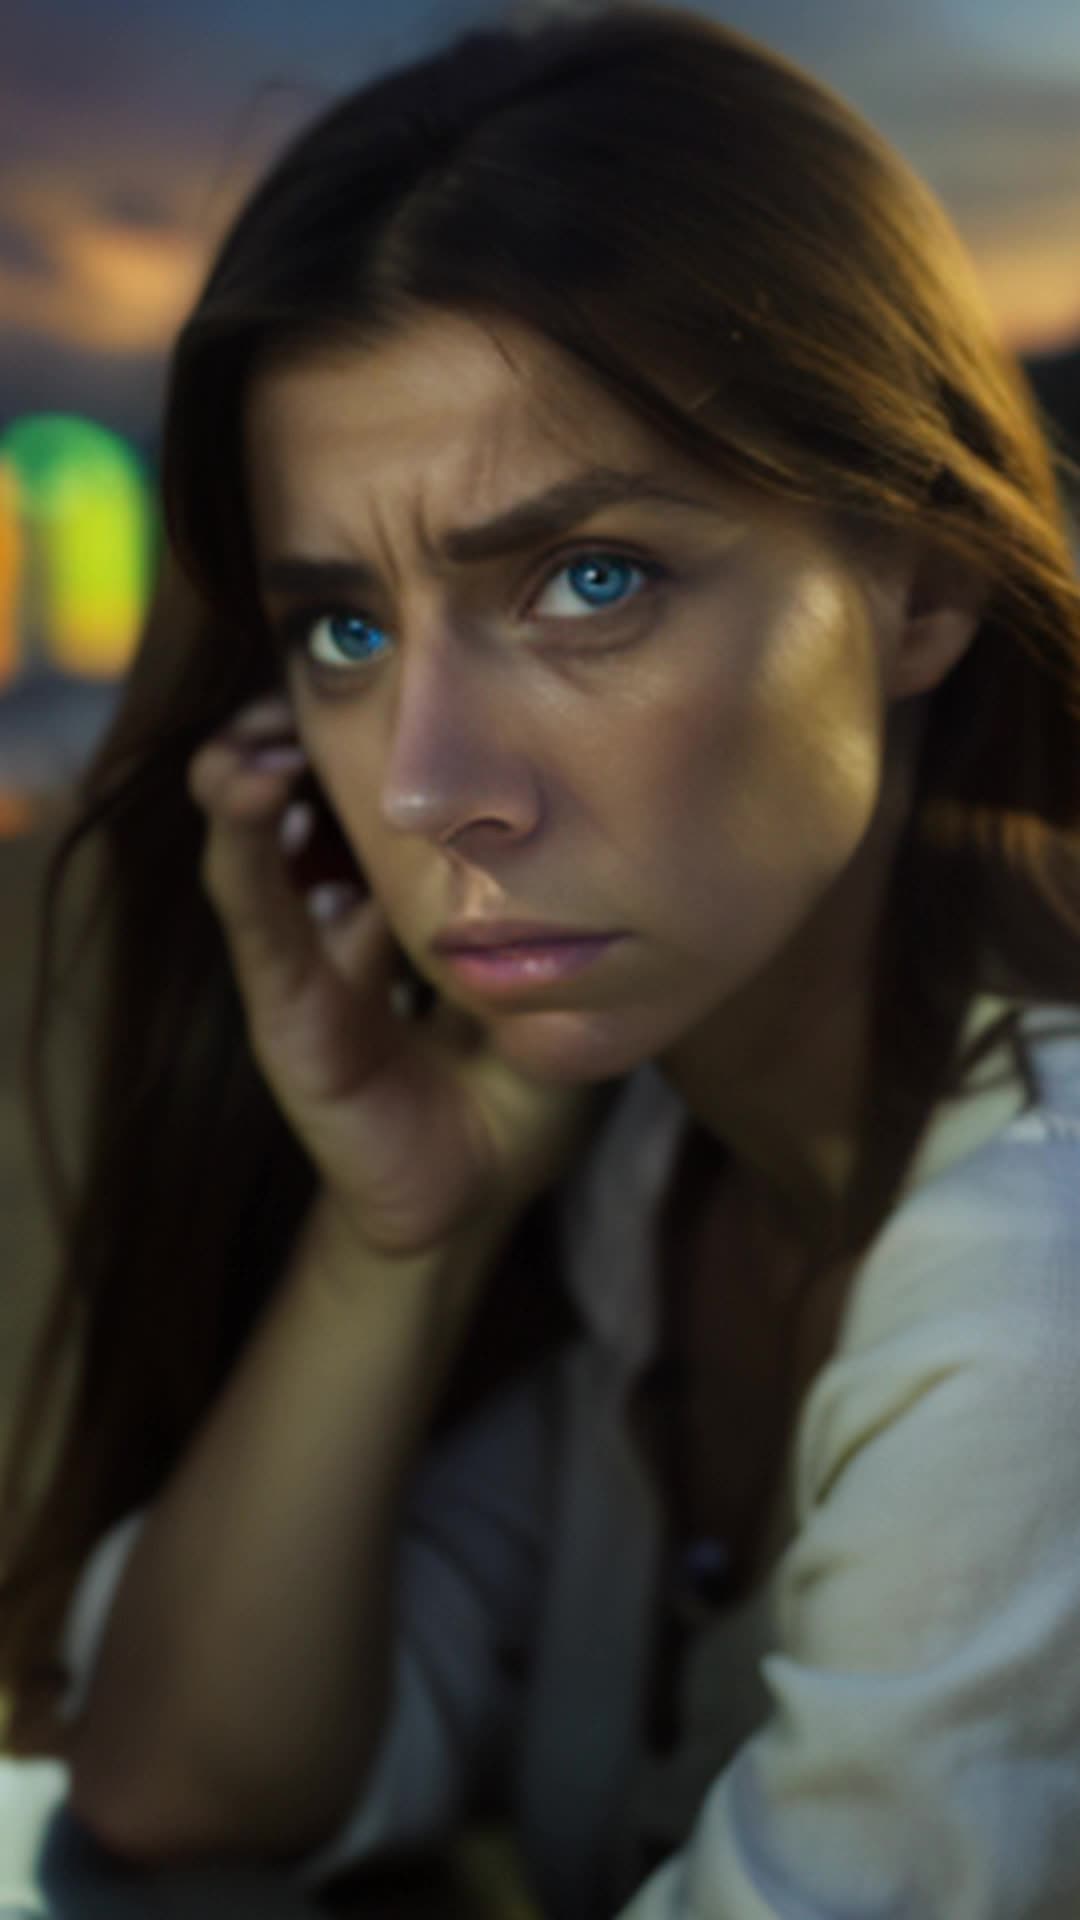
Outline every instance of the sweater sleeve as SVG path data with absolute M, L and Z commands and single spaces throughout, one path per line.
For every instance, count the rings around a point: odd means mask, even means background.
M 1046 1248 L 1028 1248 L 1044 1293 L 996 1311 L 964 1305 L 902 1326 L 825 1366 L 809 1394 L 800 1423 L 796 1459 L 798 1530 L 776 1573 L 775 1649 L 761 1663 L 771 1711 L 710 1786 L 684 1847 L 650 1875 L 623 1909 L 619 1920 L 952 1920 L 1063 1920 L 1080 1912 L 1080 1334 L 1074 1278 L 1063 1261 L 1048 1278 Z
M 398 1622 L 391 1711 L 365 1787 L 336 1832 L 319 1848 L 289 1862 L 288 1875 L 301 1885 L 317 1887 L 347 1867 L 434 1843 L 447 1836 L 475 1800 L 485 1805 L 505 1797 L 518 1714 L 523 1700 L 545 1557 L 550 1506 L 550 1394 L 554 1364 L 550 1361 L 497 1395 L 436 1445 L 415 1474 L 399 1555 Z M 139 1509 L 108 1531 L 86 1562 L 68 1610 L 61 1645 L 70 1683 L 62 1711 L 71 1718 L 82 1706 L 114 1596 L 148 1510 Z

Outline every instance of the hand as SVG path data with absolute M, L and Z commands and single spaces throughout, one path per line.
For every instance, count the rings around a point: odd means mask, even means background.
M 395 1010 L 395 980 L 402 958 L 382 908 L 353 864 L 353 892 L 335 918 L 316 918 L 321 895 L 306 905 L 281 838 L 291 786 L 307 765 L 286 695 L 269 695 L 244 708 L 193 756 L 188 768 L 188 791 L 209 819 L 199 876 L 222 925 L 246 1014 L 249 1041 L 257 1064 L 284 1115 L 320 1172 L 325 1189 L 345 1207 L 367 1245 L 384 1253 L 415 1253 L 440 1243 L 483 1206 L 519 1195 L 523 1206 L 568 1166 L 597 1112 L 597 1088 L 551 1088 L 531 1081 L 498 1058 L 480 1022 L 439 1000 L 422 1021 Z

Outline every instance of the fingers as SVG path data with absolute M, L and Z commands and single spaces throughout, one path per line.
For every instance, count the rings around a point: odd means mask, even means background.
M 236 791 L 235 776 L 239 772 L 295 776 L 307 767 L 307 758 L 296 731 L 291 709 L 282 696 L 269 695 L 242 709 L 223 730 L 209 739 L 192 758 L 188 768 L 188 789 L 194 801 L 211 814 L 223 803 L 228 806 L 231 818 L 261 820 L 272 802 L 279 802 L 288 782 L 270 788 L 263 782 Z
M 241 988 L 249 995 L 289 996 L 302 982 L 319 956 L 318 922 L 326 917 L 328 902 L 324 895 L 309 910 L 288 866 L 289 847 L 280 839 L 290 788 L 309 765 L 287 700 L 271 694 L 243 709 L 224 730 L 205 743 L 188 764 L 188 789 L 207 816 L 208 825 L 200 867 L 201 882 L 220 918 Z M 296 844 L 299 829 L 295 813 L 287 836 Z
M 208 824 L 200 867 L 201 882 L 220 920 L 247 1012 L 250 1040 L 269 1072 L 275 1029 L 294 1014 L 304 992 L 317 986 L 324 1011 L 337 1003 L 337 1019 L 349 1025 L 353 1061 L 375 1057 L 391 1038 L 381 1013 L 412 1023 L 416 1016 L 413 993 L 402 976 L 402 957 L 380 904 L 366 891 L 350 849 L 326 817 L 319 799 L 319 830 L 315 837 L 316 806 L 302 777 L 310 770 L 288 701 L 270 694 L 244 708 L 190 759 L 187 784 L 193 800 L 206 812 Z M 349 989 L 350 1009 L 344 1009 L 331 989 Z

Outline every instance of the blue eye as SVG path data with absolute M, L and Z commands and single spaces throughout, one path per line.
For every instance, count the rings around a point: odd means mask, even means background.
M 571 581 L 573 593 L 584 597 L 585 605 L 579 599 L 576 606 L 571 602 L 568 615 L 572 620 L 592 611 L 602 611 L 619 604 L 625 596 L 626 576 L 636 574 L 645 579 L 650 578 L 650 570 L 641 563 L 620 555 L 595 552 L 575 558 L 552 574 L 539 597 L 553 589 L 554 583 L 565 576 Z M 567 617 L 565 608 L 554 617 Z
M 582 550 L 551 569 L 529 608 L 547 619 L 577 621 L 609 612 L 618 613 L 629 601 L 641 599 L 643 592 L 669 578 L 664 567 L 658 563 L 602 550 Z M 294 611 L 280 624 L 279 635 L 287 650 L 299 652 L 308 665 L 341 675 L 351 667 L 362 669 L 380 665 L 393 638 L 362 612 L 311 607 Z M 557 604 L 543 612 L 544 597 L 555 594 Z
M 304 650 L 308 657 L 319 664 L 339 667 L 343 662 L 363 665 L 368 663 L 373 657 L 368 635 L 383 632 L 361 614 L 339 612 L 325 615 L 307 625 L 302 637 Z M 320 635 L 325 636 L 325 649 L 321 654 L 316 650 Z

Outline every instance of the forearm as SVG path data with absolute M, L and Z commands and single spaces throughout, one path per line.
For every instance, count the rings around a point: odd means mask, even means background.
M 383 1727 L 391 1671 L 396 1551 L 404 1489 L 441 1387 L 460 1349 L 479 1291 L 510 1235 L 517 1209 L 496 1210 L 437 1252 L 408 1258 L 374 1256 L 361 1248 L 342 1217 L 320 1202 L 306 1225 L 294 1259 L 219 1401 L 152 1511 L 117 1593 L 90 1690 L 70 1746 L 74 1811 L 109 1844 L 150 1857 L 225 1852 L 293 1853 L 324 1838 L 360 1784 Z

